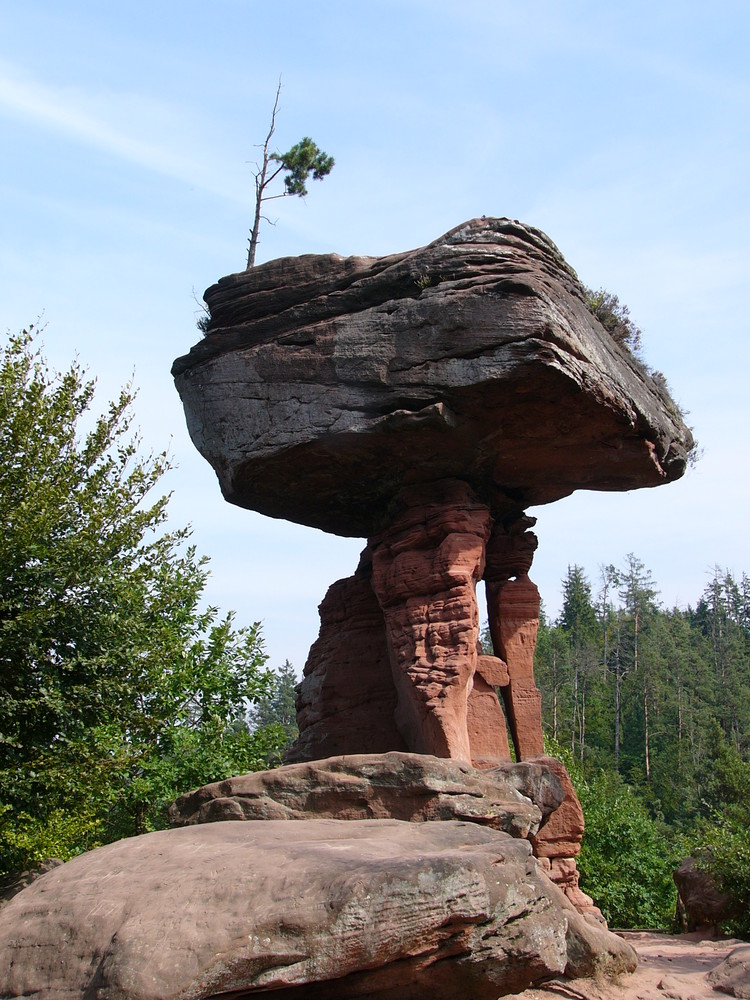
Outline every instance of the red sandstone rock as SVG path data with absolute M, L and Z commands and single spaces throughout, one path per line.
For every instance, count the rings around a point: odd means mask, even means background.
M 311 820 L 303 823 L 275 822 L 213 823 L 129 838 L 78 857 L 42 877 L 11 900 L 0 912 L 0 995 L 7 1000 L 78 1000 L 85 996 L 122 1000 L 208 1000 L 217 996 L 269 994 L 279 999 L 341 1000 L 345 998 L 454 1000 L 458 997 L 491 1000 L 563 971 L 582 947 L 573 916 L 547 879 L 538 873 L 528 843 L 473 823 Z M 614 938 L 603 947 L 620 947 Z
M 550 240 L 540 231 L 506 219 L 484 219 L 466 222 L 423 249 L 380 259 L 311 256 L 283 259 L 222 280 L 205 294 L 212 314 L 207 338 L 173 366 L 194 443 L 216 470 L 226 499 L 254 510 L 347 535 L 369 535 L 373 566 L 334 586 L 321 607 L 321 632 L 305 671 L 300 697 L 300 737 L 291 758 L 400 747 L 490 766 L 509 757 L 508 730 L 521 761 L 542 754 L 541 699 L 533 679 L 533 656 L 538 626 L 539 594 L 528 575 L 536 542 L 523 508 L 553 501 L 579 488 L 620 490 L 657 485 L 682 475 L 693 438 L 668 395 L 627 352 L 616 345 L 585 305 L 585 291 Z M 586 906 L 573 872 L 561 861 L 578 853 L 583 827 L 579 804 L 568 781 L 566 800 L 537 838 L 536 846 L 571 898 Z M 478 660 L 476 584 L 484 575 L 492 643 L 508 670 Z
M 409 750 L 471 762 L 472 756 L 467 727 L 467 701 L 476 666 L 479 625 L 476 585 L 484 570 L 484 549 L 491 525 L 488 507 L 478 503 L 466 483 L 447 481 L 404 493 L 402 507 L 385 530 L 370 540 L 372 555 L 372 586 L 382 608 L 397 695 L 396 723 Z
M 354 821 L 364 819 L 395 819 L 415 822 L 456 820 L 471 821 L 524 839 L 534 835 L 543 817 L 563 801 L 562 787 L 550 768 L 536 763 L 513 765 L 508 773 L 501 769 L 477 771 L 455 760 L 396 752 L 385 754 L 350 755 L 280 767 L 270 771 L 251 773 L 209 784 L 178 798 L 170 808 L 170 822 L 174 827 L 227 820 L 304 820 L 328 818 Z
M 533 842 L 535 854 L 539 857 L 558 858 L 571 858 L 580 853 L 581 842 L 585 827 L 583 812 L 569 776 L 563 764 L 555 758 L 540 755 L 535 760 L 549 767 L 559 778 L 564 792 L 564 799 L 562 804 L 549 818 L 542 827 Z
M 532 758 L 544 752 L 541 718 L 541 695 L 534 682 L 533 661 L 539 621 L 540 597 L 536 587 L 528 577 L 519 577 L 500 586 L 488 583 L 487 588 L 491 628 L 494 632 L 493 639 L 500 654 L 508 665 L 509 683 L 502 691 L 518 758 L 523 760 Z
M 561 805 L 549 815 L 532 841 L 534 853 L 540 860 L 544 859 L 544 870 L 580 913 L 592 916 L 604 924 L 601 912 L 590 897 L 580 889 L 576 857 L 580 853 L 585 824 L 581 806 L 565 767 L 558 759 L 540 755 L 536 760 L 550 769 L 560 780 L 564 795 Z
M 467 713 L 467 727 L 473 767 L 481 768 L 492 768 L 511 759 L 504 711 L 499 701 L 495 688 L 499 682 L 495 678 L 502 678 L 507 685 L 507 668 L 502 671 L 496 669 L 486 670 L 486 661 L 493 660 L 505 666 L 502 661 L 493 657 L 479 656 L 472 687 L 469 695 Z
M 737 947 L 715 968 L 708 973 L 707 980 L 714 990 L 745 1000 L 750 997 L 750 944 L 742 944 Z
M 508 532 L 497 524 L 487 547 L 485 574 L 489 627 L 495 649 L 507 664 L 509 679 L 503 693 L 508 720 L 518 759 L 527 759 L 544 753 L 541 713 L 541 696 L 534 682 L 533 660 L 539 621 L 540 596 L 537 589 L 528 576 L 537 542 L 536 536 L 525 529 L 534 523 L 533 519 L 523 517 L 516 520 Z
M 369 570 L 364 559 L 364 568 L 354 576 L 337 582 L 330 587 L 320 607 L 321 626 L 319 636 L 311 648 L 298 694 L 297 711 L 299 737 L 286 756 L 287 762 L 322 759 L 340 754 L 375 753 L 408 749 L 395 724 L 396 690 L 393 680 L 382 612 L 370 585 Z
M 689 857 L 683 860 L 673 874 L 673 879 L 676 885 L 678 894 L 678 909 L 681 908 L 688 931 L 711 928 L 717 928 L 720 923 L 737 915 L 734 911 L 730 897 L 721 891 L 719 885 L 709 872 L 703 871 L 696 866 L 694 858 Z

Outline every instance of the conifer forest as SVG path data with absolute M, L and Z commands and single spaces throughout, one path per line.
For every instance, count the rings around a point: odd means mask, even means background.
M 665 608 L 659 600 L 659 587 L 644 562 L 631 552 L 619 566 L 602 566 L 592 579 L 583 568 L 572 563 L 563 582 L 563 604 L 558 620 L 541 619 L 534 677 L 542 692 L 544 723 L 551 749 L 568 761 L 584 807 L 587 827 L 581 860 L 582 884 L 598 900 L 609 919 L 619 926 L 667 926 L 674 917 L 675 896 L 671 872 L 681 858 L 693 852 L 736 894 L 740 924 L 748 924 L 750 834 L 750 579 L 716 567 L 703 592 L 688 608 Z

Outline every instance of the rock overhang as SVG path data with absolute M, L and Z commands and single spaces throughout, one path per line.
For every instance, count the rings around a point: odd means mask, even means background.
M 476 219 L 459 226 L 424 248 L 383 258 L 316 255 L 281 259 L 226 278 L 205 292 L 211 315 L 207 336 L 172 368 L 194 443 L 215 469 L 225 498 L 238 505 L 343 535 L 370 536 L 387 518 L 390 506 L 403 488 L 445 478 L 464 479 L 496 515 L 554 501 L 578 489 L 622 490 L 659 485 L 681 477 L 693 441 L 679 411 L 664 389 L 631 354 L 617 345 L 586 307 L 583 287 L 552 242 L 539 230 L 505 219 Z

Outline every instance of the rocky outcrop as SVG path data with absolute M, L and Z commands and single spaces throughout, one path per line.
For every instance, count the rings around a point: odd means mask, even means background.
M 638 361 L 614 342 L 586 305 L 584 289 L 553 243 L 539 230 L 503 218 L 470 220 L 424 248 L 383 258 L 320 256 L 281 259 L 223 279 L 205 293 L 211 316 L 206 338 L 172 367 L 193 441 L 215 470 L 225 497 L 235 504 L 342 535 L 363 536 L 368 542 L 355 575 L 332 586 L 321 606 L 321 631 L 308 659 L 298 697 L 299 738 L 287 759 L 298 762 L 337 755 L 398 751 L 434 755 L 489 769 L 517 760 L 528 762 L 544 754 L 540 696 L 532 673 L 541 599 L 529 573 L 537 541 L 525 507 L 549 503 L 579 489 L 622 490 L 659 485 L 682 476 L 693 441 L 677 406 Z M 535 851 L 567 901 L 595 916 L 595 909 L 578 885 L 576 862 L 583 829 L 580 805 L 560 764 L 565 800 L 535 837 Z M 250 794 L 212 796 L 199 807 L 215 818 L 224 809 L 246 815 Z M 493 656 L 479 647 L 478 583 L 485 586 Z
M 280 259 L 222 279 L 205 293 L 211 316 L 207 336 L 172 367 L 194 444 L 214 467 L 226 498 L 238 505 L 342 535 L 369 537 L 389 523 L 389 506 L 405 487 L 447 479 L 464 479 L 496 518 L 563 497 L 576 489 L 621 490 L 657 485 L 681 476 L 692 440 L 673 402 L 630 355 L 618 347 L 586 307 L 582 286 L 553 243 L 541 231 L 508 219 L 471 219 L 424 248 L 383 258 L 316 255 Z
M 551 772 L 558 779 L 563 795 L 562 803 L 550 815 L 536 835 L 532 837 L 533 852 L 540 860 L 540 866 L 560 889 L 579 912 L 590 915 L 604 923 L 602 913 L 589 896 L 580 889 L 576 857 L 580 853 L 585 826 L 583 810 L 565 766 L 556 758 L 541 756 L 535 759 L 538 764 Z
M 540 694 L 533 679 L 533 655 L 538 626 L 539 594 L 527 576 L 537 539 L 527 528 L 535 522 L 526 516 L 510 521 L 508 529 L 495 522 L 464 481 L 449 480 L 405 491 L 394 507 L 390 526 L 369 540 L 355 576 L 334 584 L 320 608 L 321 631 L 305 666 L 298 697 L 299 739 L 286 755 L 289 762 L 322 758 L 332 754 L 395 749 L 455 758 L 480 767 L 493 767 L 511 760 L 509 736 L 518 759 L 529 759 L 543 753 Z M 486 584 L 490 626 L 494 643 L 505 657 L 484 654 L 478 644 L 479 614 L 476 587 L 481 578 Z
M 366 536 L 369 542 L 356 576 L 333 587 L 322 608 L 321 634 L 306 666 L 299 702 L 300 738 L 289 759 L 388 749 L 432 753 L 490 767 L 509 758 L 509 736 L 519 760 L 543 754 L 540 695 L 533 678 L 533 655 L 539 616 L 539 593 L 528 576 L 536 541 L 524 508 L 561 498 L 576 489 L 628 489 L 659 484 L 681 476 L 693 441 L 675 404 L 632 355 L 618 346 L 586 306 L 584 289 L 553 243 L 540 231 L 510 220 L 481 218 L 460 225 L 425 248 L 384 258 L 314 256 L 278 260 L 223 279 L 205 293 L 211 316 L 206 338 L 172 366 L 193 441 L 215 470 L 230 502 L 339 534 Z M 479 665 L 476 583 L 486 584 L 489 624 L 497 660 Z M 364 717 L 365 698 L 375 708 L 371 722 Z
M 711 873 L 697 866 L 694 858 L 688 857 L 682 861 L 673 873 L 678 895 L 678 913 L 683 919 L 685 928 L 689 931 L 704 929 L 717 929 L 720 923 L 738 915 L 735 911 L 730 896 L 722 891 Z
M 354 755 L 285 766 L 269 771 L 251 773 L 210 784 L 180 797 L 170 808 L 170 822 L 174 827 L 226 820 L 282 819 L 303 820 L 326 818 L 351 820 L 390 818 L 414 822 L 459 820 L 472 822 L 525 839 L 537 833 L 540 823 L 561 806 L 565 794 L 554 770 L 543 763 L 509 765 L 508 772 L 501 768 L 481 772 L 453 760 L 413 754 L 390 753 L 381 755 Z
M 467 727 L 472 763 L 477 768 L 490 768 L 512 761 L 505 716 L 498 697 L 498 688 L 507 688 L 509 681 L 508 665 L 496 656 L 478 653 L 470 692 L 467 704 Z
M 174 827 L 230 820 L 305 820 L 326 818 L 348 820 L 392 818 L 412 822 L 460 820 L 473 822 L 529 840 L 542 869 L 580 912 L 602 917 L 590 897 L 581 891 L 575 857 L 580 851 L 584 826 L 582 810 L 564 766 L 555 758 L 541 757 L 531 762 L 508 763 L 489 769 L 475 769 L 455 760 L 408 753 L 349 755 L 288 765 L 268 771 L 250 773 L 212 783 L 179 797 L 169 809 L 170 822 Z
M 116 1000 L 201 1000 L 223 995 L 249 996 L 270 991 L 278 998 L 321 1000 L 362 997 L 384 1000 L 453 1000 L 458 996 L 492 1000 L 572 967 L 573 975 L 608 960 L 617 969 L 633 969 L 636 958 L 629 947 L 609 934 L 604 945 L 537 868 L 527 843 L 475 823 L 311 820 L 304 823 L 272 821 L 197 825 L 124 840 L 78 857 L 42 877 L 0 910 L 0 995 L 8 999 L 71 1000 L 90 995 Z
M 407 745 L 396 727 L 395 716 L 397 694 L 393 679 L 382 612 L 371 586 L 369 564 L 363 556 L 364 566 L 354 576 L 338 581 L 331 586 L 319 608 L 321 624 L 318 638 L 310 650 L 297 700 L 298 740 L 286 756 L 289 761 L 316 760 L 343 754 L 380 753 L 391 750 L 407 750 Z
M 746 944 L 737 947 L 715 968 L 708 973 L 707 980 L 713 989 L 743 1000 L 750 1000 L 750 945 Z
M 541 719 L 541 695 L 534 682 L 533 661 L 539 623 L 540 599 L 538 590 L 528 576 L 538 539 L 529 529 L 535 524 L 535 519 L 523 516 L 511 522 L 508 530 L 501 524 L 495 524 L 486 552 L 485 577 L 489 628 L 494 648 L 507 665 L 508 683 L 501 689 L 517 759 L 528 759 L 544 753 Z

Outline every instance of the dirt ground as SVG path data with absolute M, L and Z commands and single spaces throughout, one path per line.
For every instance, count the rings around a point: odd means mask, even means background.
M 520 994 L 521 1000 L 552 1000 L 556 997 L 571 1000 L 720 1000 L 728 994 L 715 991 L 706 980 L 706 974 L 727 957 L 732 950 L 743 942 L 731 939 L 710 939 L 699 933 L 672 935 L 633 931 L 619 933 L 635 948 L 640 963 L 635 973 L 622 975 L 614 982 L 588 980 L 555 980 Z

